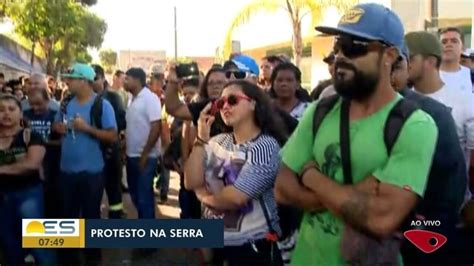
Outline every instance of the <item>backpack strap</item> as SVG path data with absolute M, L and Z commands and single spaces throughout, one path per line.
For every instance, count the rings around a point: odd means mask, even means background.
M 411 101 L 401 98 L 395 105 L 390 112 L 386 121 L 384 128 L 384 140 L 388 155 L 390 155 L 394 145 L 396 142 L 404 124 L 409 117 L 413 113 L 420 108 L 417 105 Z
M 103 102 L 103 97 L 105 97 L 101 94 L 98 94 L 95 99 L 93 105 L 92 105 L 90 114 L 91 116 L 91 124 L 95 127 L 99 129 L 102 129 L 102 122 Z
M 339 95 L 333 95 L 322 99 L 318 101 L 318 103 L 314 112 L 313 121 L 313 138 L 315 138 L 321 124 L 325 117 L 332 109 L 339 99 Z
M 351 158 L 350 135 L 350 126 L 349 115 L 350 101 L 342 99 L 340 115 L 340 143 L 341 157 L 343 170 L 344 184 L 349 185 L 353 184 L 352 172 L 351 163 Z

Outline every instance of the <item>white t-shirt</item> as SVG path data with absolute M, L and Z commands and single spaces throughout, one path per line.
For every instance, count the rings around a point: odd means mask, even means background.
M 299 120 L 302 116 L 304 112 L 309 105 L 311 103 L 307 102 L 299 102 L 293 109 L 290 113 L 291 116 L 296 119 Z
M 455 122 L 458 135 L 462 149 L 463 150 L 466 162 L 467 170 L 469 169 L 470 161 L 470 156 L 471 150 L 474 150 L 474 94 L 469 91 L 461 91 L 445 85 L 438 91 L 431 94 L 426 94 L 426 96 L 430 97 L 442 103 L 451 109 L 451 113 Z M 466 194 L 466 198 L 470 198 L 472 196 L 468 188 Z
M 132 99 L 126 114 L 126 120 L 127 124 L 126 133 L 126 153 L 128 157 L 140 157 L 148 139 L 151 128 L 151 123 L 156 121 L 161 120 L 161 103 L 157 95 L 150 91 L 148 88 L 144 87 L 136 97 Z M 155 144 L 149 155 L 152 158 L 157 158 L 159 154 L 158 145 Z
M 440 75 L 447 88 L 454 89 L 471 92 L 473 92 L 473 86 L 471 80 L 471 74 L 469 69 L 463 66 L 460 66 L 460 69 L 456 72 L 450 72 L 440 71 Z

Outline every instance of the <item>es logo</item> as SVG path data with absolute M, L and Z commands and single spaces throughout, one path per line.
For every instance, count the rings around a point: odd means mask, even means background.
M 23 236 L 78 236 L 79 234 L 79 220 L 73 219 L 23 219 Z

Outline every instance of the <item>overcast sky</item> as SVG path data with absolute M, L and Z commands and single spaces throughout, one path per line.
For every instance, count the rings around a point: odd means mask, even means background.
M 103 48 L 111 48 L 115 50 L 166 50 L 168 56 L 172 56 L 174 52 L 174 31 L 173 6 L 177 5 L 178 29 L 178 54 L 185 56 L 214 56 L 217 47 L 222 45 L 226 31 L 236 13 L 252 0 L 148 0 L 98 0 L 98 4 L 93 7 L 93 11 L 105 19 L 108 25 L 108 30 L 104 40 Z M 251 19 L 247 25 L 240 28 L 235 32 L 234 39 L 240 40 L 243 49 L 251 48 L 279 42 L 291 39 L 291 25 L 288 18 L 283 11 L 275 14 L 263 13 Z M 309 30 L 309 15 L 303 26 L 306 33 L 313 34 L 315 30 Z M 327 16 L 329 23 L 336 23 L 334 11 Z

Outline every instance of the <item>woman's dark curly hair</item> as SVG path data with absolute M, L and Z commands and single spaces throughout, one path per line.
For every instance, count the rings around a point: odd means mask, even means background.
M 208 91 L 207 89 L 210 77 L 212 74 L 217 72 L 220 73 L 224 73 L 225 75 L 225 71 L 224 69 L 219 67 L 214 67 L 216 68 L 211 68 L 207 73 L 201 85 L 200 91 L 199 94 L 201 98 L 205 99 L 209 99 Z
M 274 106 L 271 102 L 270 98 L 256 85 L 247 81 L 243 80 L 236 80 L 228 83 L 224 88 L 224 89 L 231 86 L 237 86 L 241 88 L 243 93 L 250 98 L 256 102 L 255 106 L 254 117 L 256 125 L 259 127 L 263 134 L 269 135 L 273 137 L 278 141 L 281 146 L 285 143 L 288 137 L 288 134 L 284 126 L 283 128 L 284 123 L 280 116 L 275 115 L 277 114 Z

